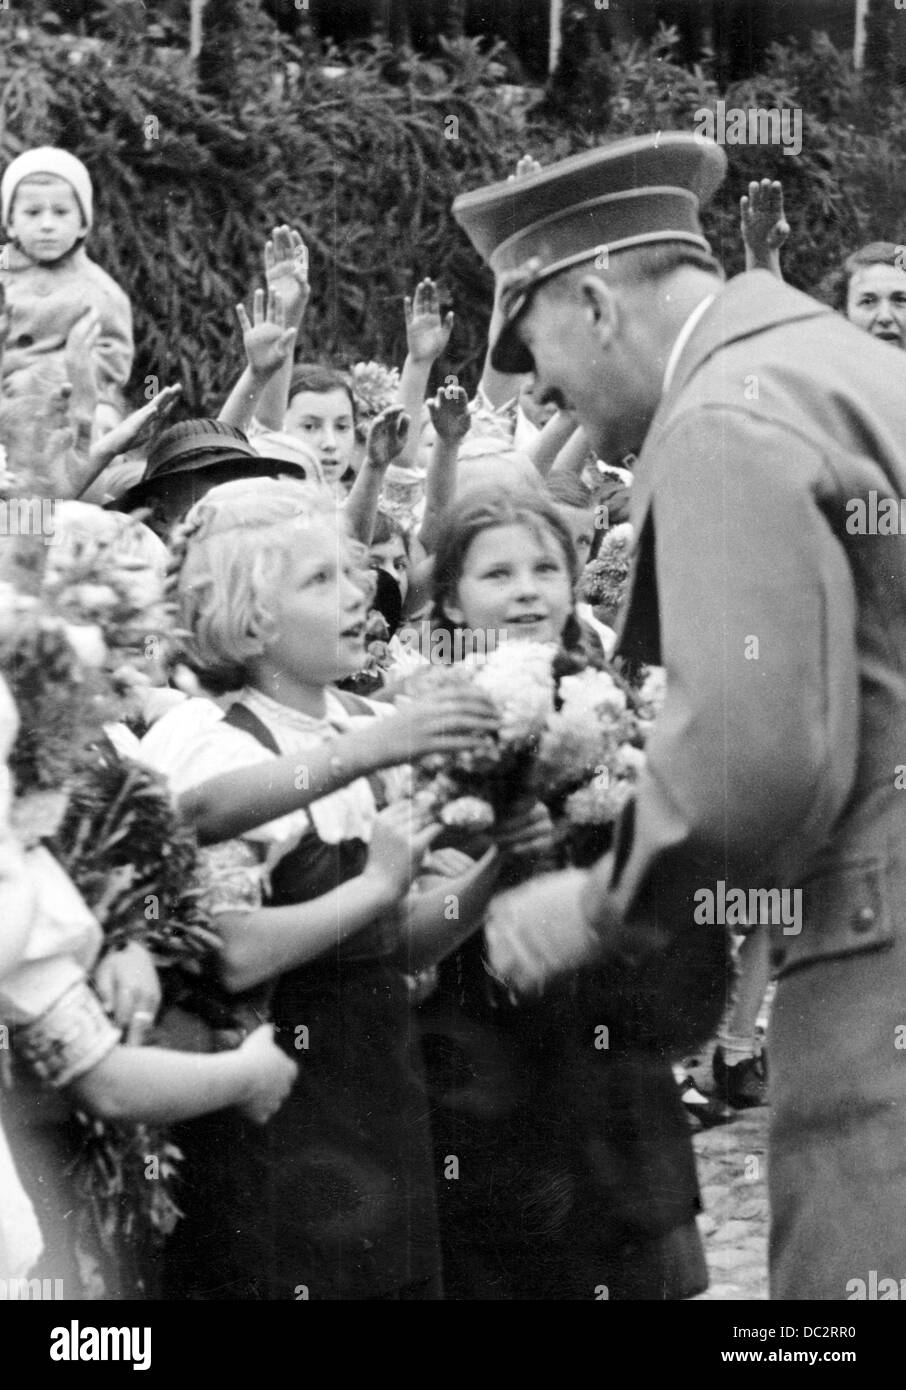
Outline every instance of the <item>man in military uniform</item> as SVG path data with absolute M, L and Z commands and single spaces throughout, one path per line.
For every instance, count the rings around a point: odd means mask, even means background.
M 547 876 L 498 899 L 489 924 L 491 964 L 518 989 L 534 990 L 559 973 L 580 968 L 599 982 L 602 1022 L 647 1019 L 658 1047 L 680 1051 L 714 1029 L 726 994 L 725 925 L 702 905 L 728 903 L 735 888 L 765 909 L 778 985 L 770 1024 L 771 1297 L 845 1299 L 852 1279 L 906 1276 L 906 794 L 906 541 L 895 519 L 906 490 L 906 361 L 820 304 L 759 270 L 725 281 L 701 233 L 697 211 L 724 177 L 724 152 L 700 137 L 677 133 L 626 140 L 457 199 L 453 213 L 505 285 L 505 319 L 491 358 L 501 371 L 535 371 L 535 397 L 574 410 L 601 457 L 638 453 L 631 501 L 637 548 L 618 650 L 667 668 L 667 699 L 648 745 L 647 769 L 617 829 L 614 851 L 589 872 Z M 797 911 L 775 911 L 784 892 Z

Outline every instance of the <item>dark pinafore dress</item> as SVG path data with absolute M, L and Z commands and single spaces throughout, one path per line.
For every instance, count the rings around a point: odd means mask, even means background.
M 298 1066 L 298 1080 L 283 1107 L 265 1127 L 251 1124 L 231 1110 L 183 1126 L 178 1140 L 187 1158 L 182 1200 L 186 1214 L 168 1248 L 168 1296 L 181 1298 L 297 1300 L 438 1297 L 440 1265 L 428 1107 L 417 1040 L 412 1032 L 406 980 L 395 962 L 396 928 L 379 922 L 343 942 L 338 948 L 278 978 L 260 1012 L 274 1021 L 277 1041 Z M 363 871 L 368 848 L 359 838 L 328 845 L 312 830 L 274 869 L 268 906 L 283 906 L 320 897 Z M 246 706 L 234 705 L 226 719 L 278 753 L 271 731 Z M 370 713 L 369 707 L 356 697 L 340 694 L 350 713 Z

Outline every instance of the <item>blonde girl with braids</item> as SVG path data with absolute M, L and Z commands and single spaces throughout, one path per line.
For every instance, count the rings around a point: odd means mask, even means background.
M 439 830 L 418 806 L 400 797 L 400 773 L 365 777 L 345 766 L 353 737 L 373 729 L 398 761 L 446 738 L 471 747 L 495 722 L 489 706 L 477 701 L 450 719 L 451 732 L 440 734 L 422 710 L 414 720 L 337 690 L 334 684 L 361 666 L 368 583 L 333 502 L 301 483 L 261 479 L 214 488 L 190 513 L 177 543 L 175 589 L 191 663 L 206 687 L 234 691 L 227 713 L 195 700 L 163 717 L 143 742 L 144 756 L 168 773 L 185 806 L 192 790 L 218 776 L 219 794 L 250 784 L 239 813 L 221 812 L 234 838 L 212 847 L 209 902 L 221 934 L 220 976 L 226 989 L 273 1019 L 281 1046 L 302 1064 L 297 1088 L 280 1121 L 256 1133 L 238 1117 L 194 1126 L 179 1142 L 187 1152 L 186 1220 L 171 1246 L 171 1296 L 295 1299 L 301 1285 L 310 1299 L 437 1298 L 440 1285 L 431 1148 L 420 1056 L 413 1042 L 405 976 L 430 967 L 477 928 L 496 876 L 496 849 L 438 888 L 410 895 L 419 864 Z M 336 791 L 312 797 L 310 770 L 322 772 L 325 754 Z M 287 768 L 295 769 L 295 804 L 288 792 Z M 211 798 L 201 794 L 196 805 L 205 815 Z

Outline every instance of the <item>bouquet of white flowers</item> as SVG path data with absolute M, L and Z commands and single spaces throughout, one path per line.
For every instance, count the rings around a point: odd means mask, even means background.
M 552 645 L 509 641 L 484 658 L 448 668 L 428 667 L 409 680 L 406 693 L 424 696 L 452 685 L 477 687 L 492 699 L 501 717 L 498 733 L 475 751 L 424 758 L 416 769 L 416 789 L 431 799 L 440 820 L 452 829 L 484 833 L 521 798 L 539 799 L 549 807 L 557 827 L 561 859 L 568 863 L 584 863 L 599 856 L 607 846 L 614 821 L 628 799 L 645 763 L 642 745 L 651 710 L 615 670 L 586 667 L 580 659 Z
M 422 758 L 416 770 L 416 789 L 429 798 L 443 824 L 470 832 L 486 831 L 514 799 L 533 790 L 531 771 L 541 737 L 554 708 L 555 684 L 553 669 L 557 648 L 551 644 L 509 643 L 499 646 L 484 659 L 465 661 L 452 667 L 427 666 L 406 681 L 406 695 L 423 697 L 452 688 L 476 687 L 493 701 L 501 718 L 498 732 L 473 751 Z

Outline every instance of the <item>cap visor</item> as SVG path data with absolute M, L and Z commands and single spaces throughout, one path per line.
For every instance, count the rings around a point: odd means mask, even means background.
M 505 324 L 492 347 L 491 356 L 491 365 L 495 371 L 509 375 L 524 375 L 534 371 L 534 360 L 532 354 L 522 341 L 518 331 L 518 320 Z

